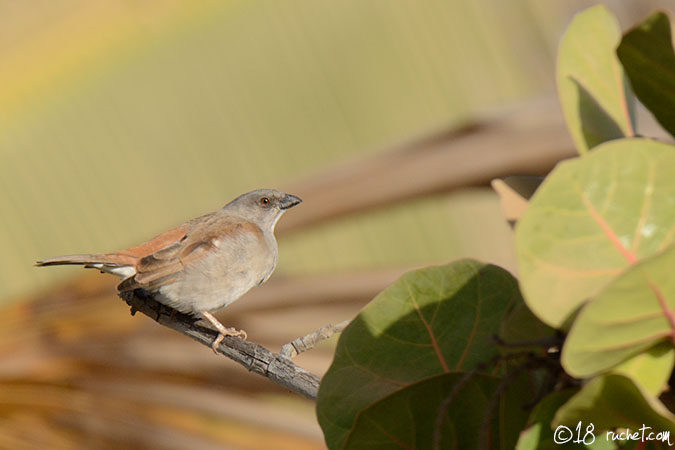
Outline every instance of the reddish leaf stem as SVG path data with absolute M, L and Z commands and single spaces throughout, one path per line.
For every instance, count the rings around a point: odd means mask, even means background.
M 626 259 L 630 264 L 634 264 L 637 260 L 636 256 L 623 245 L 618 237 L 606 221 L 598 212 L 587 197 L 582 192 L 581 197 L 592 218 L 596 221 L 608 238 L 612 243 Z
M 660 306 L 665 316 L 669 322 L 671 328 L 670 337 L 671 341 L 675 344 L 675 314 L 668 306 L 663 294 L 659 288 L 652 281 L 645 277 L 648 284 L 656 296 Z

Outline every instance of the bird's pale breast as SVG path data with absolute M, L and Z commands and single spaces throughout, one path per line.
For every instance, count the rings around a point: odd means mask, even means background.
M 185 313 L 194 313 L 200 311 L 216 311 L 235 301 L 248 291 L 269 277 L 276 266 L 278 252 L 276 242 L 272 234 L 241 233 L 212 239 L 213 249 L 208 255 L 190 262 L 175 281 L 159 288 L 157 300 Z

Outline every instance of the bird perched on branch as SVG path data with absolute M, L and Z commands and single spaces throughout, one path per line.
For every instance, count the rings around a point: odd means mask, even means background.
M 72 264 L 100 270 L 124 278 L 116 289 L 121 293 L 142 289 L 158 301 L 185 314 L 200 316 L 213 324 L 219 333 L 211 346 L 215 352 L 225 336 L 240 336 L 246 339 L 246 332 L 223 326 L 211 313 L 231 304 L 252 288 L 265 282 L 272 273 L 277 263 L 278 249 L 274 233 L 276 223 L 285 211 L 301 202 L 301 198 L 274 190 L 261 189 L 249 192 L 238 197 L 218 211 L 193 219 L 140 245 L 114 253 L 66 255 L 39 260 L 36 266 L 65 265 Z

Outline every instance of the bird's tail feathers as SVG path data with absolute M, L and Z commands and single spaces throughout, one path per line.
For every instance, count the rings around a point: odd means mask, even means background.
M 75 255 L 66 255 L 53 257 L 40 260 L 36 262 L 36 266 L 66 265 L 86 265 L 106 263 L 109 264 L 113 262 L 104 254 L 79 254 Z
M 125 278 L 135 273 L 135 265 L 138 259 L 133 256 L 121 253 L 112 253 L 108 254 L 87 254 L 67 255 L 48 258 L 37 261 L 35 265 L 39 267 L 45 266 L 62 265 L 82 265 L 86 268 L 93 268 Z

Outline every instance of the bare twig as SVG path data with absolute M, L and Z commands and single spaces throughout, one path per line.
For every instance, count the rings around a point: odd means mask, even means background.
M 349 320 L 345 320 L 335 325 L 329 324 L 317 330 L 302 337 L 294 339 L 294 340 L 282 346 L 280 353 L 280 355 L 288 358 L 292 358 L 303 352 L 311 349 L 318 343 L 331 337 L 335 334 L 344 330 L 345 327 L 349 324 Z
M 274 353 L 255 343 L 228 336 L 221 343 L 217 351 L 248 369 L 271 380 L 271 381 L 315 401 L 316 399 L 321 378 L 292 363 L 290 359 Z M 138 311 L 151 318 L 160 324 L 186 335 L 206 346 L 210 347 L 217 335 L 216 331 L 197 325 L 198 319 L 178 312 L 156 301 L 150 297 L 142 295 L 140 291 L 122 295 L 122 298 L 130 305 L 132 314 Z

